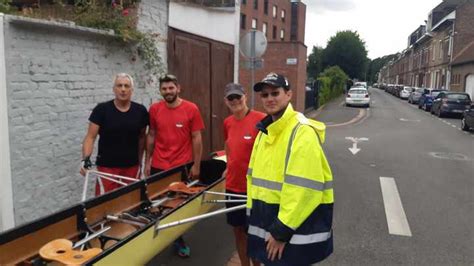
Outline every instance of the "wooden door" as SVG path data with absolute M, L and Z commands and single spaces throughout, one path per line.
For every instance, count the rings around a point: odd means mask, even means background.
M 233 46 L 225 44 L 215 43 L 212 46 L 212 67 L 211 65 L 212 81 L 211 93 L 212 101 L 211 115 L 212 137 L 212 151 L 222 150 L 224 148 L 223 121 L 230 113 L 224 102 L 224 86 L 233 81 L 233 63 L 234 59 L 233 54 Z
M 205 129 L 203 132 L 203 158 L 206 158 L 210 152 L 223 149 L 224 145 L 223 132 L 223 121 L 229 113 L 223 101 L 224 89 L 225 85 L 233 80 L 233 46 L 204 38 L 171 28 L 168 29 L 168 65 L 169 73 L 176 75 L 181 86 L 181 97 L 197 104 L 201 112 L 205 125 Z

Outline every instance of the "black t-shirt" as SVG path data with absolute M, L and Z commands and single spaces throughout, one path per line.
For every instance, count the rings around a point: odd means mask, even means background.
M 121 112 L 115 106 L 113 100 L 101 103 L 94 108 L 89 118 L 89 121 L 99 125 L 99 135 L 98 152 L 96 164 L 99 166 L 110 167 L 117 167 L 121 168 L 133 166 L 138 164 L 138 153 L 139 137 L 141 130 L 147 126 L 149 122 L 148 113 L 146 109 L 143 105 L 133 102 L 127 112 Z

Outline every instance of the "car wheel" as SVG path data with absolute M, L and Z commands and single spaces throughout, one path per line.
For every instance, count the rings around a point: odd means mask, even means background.
M 438 115 L 436 115 L 440 118 L 443 117 L 444 114 L 443 113 L 441 110 L 441 108 L 438 112 Z
M 418 109 L 421 109 L 421 105 L 418 105 Z
M 470 131 L 468 130 L 470 129 L 466 122 L 464 116 L 461 121 L 461 126 L 462 130 L 466 131 Z
M 433 116 L 435 114 L 433 108 L 431 108 L 430 112 Z

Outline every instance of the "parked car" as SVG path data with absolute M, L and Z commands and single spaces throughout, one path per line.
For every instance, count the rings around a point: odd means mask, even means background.
M 469 108 L 464 111 L 461 122 L 461 128 L 465 131 L 469 131 L 470 129 L 474 129 L 474 104 L 471 104 Z
M 362 87 L 352 87 L 347 93 L 345 102 L 346 106 L 364 106 L 369 107 L 370 105 L 370 98 L 368 90 Z
M 367 82 L 355 82 L 354 87 L 358 87 L 361 86 L 367 89 Z
M 402 90 L 400 90 L 399 96 L 400 98 L 405 100 L 409 98 L 410 94 L 414 89 L 414 88 L 406 86 L 404 86 Z
M 432 106 L 430 110 L 431 114 L 435 114 L 439 117 L 450 114 L 455 115 L 462 115 L 464 111 L 469 108 L 471 104 L 471 100 L 469 94 L 465 93 L 457 92 L 449 92 L 445 91 L 439 93 L 433 101 Z
M 418 103 L 418 108 L 427 111 L 427 112 L 431 110 L 432 102 L 433 104 L 433 99 L 441 92 L 446 91 L 437 89 L 432 90 L 428 89 L 428 91 L 424 92 L 421 96 Z
M 417 104 L 421 96 L 425 91 L 425 89 L 423 88 L 415 88 L 413 92 L 411 92 L 409 97 L 408 99 L 408 103 L 415 104 Z

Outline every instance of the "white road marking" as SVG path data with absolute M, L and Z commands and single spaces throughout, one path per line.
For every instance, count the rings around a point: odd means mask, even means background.
M 386 216 L 388 227 L 389 233 L 393 235 L 410 236 L 411 238 L 412 234 L 403 207 L 394 178 L 388 177 L 380 177 L 380 182 Z
M 450 125 L 454 128 L 456 128 L 456 125 Z
M 415 119 L 411 119 L 401 118 L 398 120 L 405 122 L 420 122 L 420 120 Z
M 357 146 L 358 142 L 363 141 L 367 141 L 370 139 L 363 137 L 359 138 L 353 137 L 345 137 L 346 140 L 350 140 L 354 143 L 353 144 L 351 148 L 348 148 L 350 152 L 354 155 L 358 153 L 361 149 L 360 150 Z

